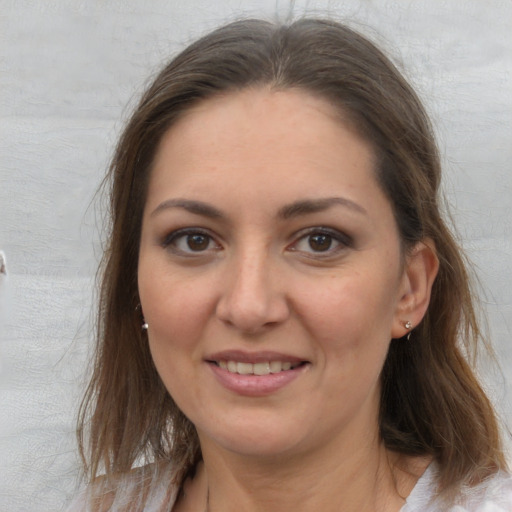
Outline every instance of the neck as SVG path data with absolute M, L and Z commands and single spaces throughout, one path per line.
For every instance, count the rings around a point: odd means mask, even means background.
M 419 463 L 418 467 L 404 470 L 404 463 L 388 453 L 375 435 L 358 451 L 352 447 L 354 443 L 348 443 L 344 450 L 327 444 L 322 450 L 290 457 L 281 454 L 275 457 L 244 457 L 227 452 L 203 448 L 206 477 L 204 495 L 209 494 L 208 512 L 222 511 L 229 512 L 237 510 L 269 512 L 287 510 L 298 512 L 309 512 L 319 510 L 326 512 L 386 512 L 399 510 L 427 463 Z

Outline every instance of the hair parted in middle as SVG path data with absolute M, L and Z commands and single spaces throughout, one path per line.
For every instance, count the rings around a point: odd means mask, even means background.
M 141 324 L 137 286 L 137 269 L 142 217 L 151 168 L 162 137 L 192 107 L 215 96 L 249 88 L 265 88 L 278 91 L 299 89 L 328 102 L 339 119 L 372 145 L 376 160 L 375 177 L 391 204 L 400 235 L 404 257 L 415 242 L 429 238 L 435 246 L 440 266 L 426 318 L 415 329 L 411 343 L 393 339 L 381 378 L 380 433 L 387 448 L 403 453 L 432 455 L 439 464 L 442 483 L 446 486 L 486 476 L 505 465 L 493 410 L 461 352 L 461 343 L 470 353 L 479 336 L 469 281 L 461 253 L 439 213 L 440 162 L 431 126 L 419 99 L 393 64 L 374 44 L 348 27 L 330 20 L 302 19 L 285 26 L 258 20 L 238 21 L 216 30 L 185 49 L 162 70 L 139 102 L 122 135 L 110 167 L 110 240 L 103 264 L 94 373 L 81 409 L 79 432 L 83 459 L 92 479 L 102 470 L 108 474 L 128 472 L 136 461 L 174 461 L 184 474 L 202 457 L 195 428 L 174 403 L 157 374 Z

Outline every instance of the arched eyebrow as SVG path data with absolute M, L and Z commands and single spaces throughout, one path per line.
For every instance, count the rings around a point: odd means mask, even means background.
M 286 220 L 292 218 L 305 215 L 322 212 L 336 205 L 340 205 L 353 211 L 360 214 L 367 215 L 367 211 L 360 205 L 346 198 L 340 197 L 327 197 L 329 198 L 311 199 L 307 199 L 296 201 L 288 205 L 283 206 L 278 213 L 278 217 Z M 153 216 L 165 210 L 175 208 L 180 208 L 194 214 L 214 219 L 222 219 L 226 217 L 222 211 L 211 205 L 205 202 L 180 198 L 178 199 L 170 199 L 160 203 L 150 215 Z
M 222 212 L 210 204 L 200 201 L 185 199 L 169 199 L 159 204 L 150 215 L 153 216 L 165 210 L 175 208 L 180 208 L 194 214 L 216 219 L 223 218 L 225 217 Z
M 299 200 L 281 208 L 279 212 L 279 217 L 286 219 L 304 215 L 322 212 L 336 205 L 340 205 L 353 211 L 360 214 L 367 215 L 367 211 L 359 204 L 346 198 L 340 197 L 327 197 L 329 198 L 311 199 Z

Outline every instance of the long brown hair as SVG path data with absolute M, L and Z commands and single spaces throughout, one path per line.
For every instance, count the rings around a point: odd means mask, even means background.
M 377 157 L 376 176 L 392 206 L 405 252 L 416 242 L 428 237 L 434 241 L 440 265 L 428 312 L 408 342 L 393 339 L 383 371 L 380 422 L 381 439 L 389 449 L 406 454 L 429 454 L 439 463 L 441 483 L 447 488 L 458 483 L 478 481 L 505 466 L 495 415 L 464 354 L 472 353 L 481 335 L 474 310 L 474 296 L 461 252 L 441 217 L 439 205 L 440 161 L 430 123 L 418 97 L 387 57 L 368 40 L 347 27 L 332 21 L 303 19 L 286 26 L 255 20 L 236 22 L 216 30 L 187 48 L 162 70 L 142 98 L 122 134 L 109 171 L 111 222 L 109 244 L 103 263 L 94 372 L 80 412 L 79 437 L 84 464 L 92 479 L 104 470 L 108 474 L 129 472 L 133 464 L 173 460 L 183 475 L 201 456 L 195 429 L 170 398 L 153 365 L 146 338 L 141 329 L 141 315 L 138 308 L 137 269 L 142 214 L 152 162 L 163 134 L 193 105 L 219 94 L 261 85 L 275 90 L 300 89 L 329 102 L 373 147 Z

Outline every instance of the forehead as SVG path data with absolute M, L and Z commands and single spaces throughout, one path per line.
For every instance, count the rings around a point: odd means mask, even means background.
M 296 142 L 304 143 L 304 136 L 315 146 L 330 142 L 325 139 L 325 132 L 330 130 L 333 137 L 337 135 L 332 131 L 350 131 L 354 137 L 362 139 L 357 132 L 356 125 L 351 114 L 338 106 L 305 90 L 297 89 L 274 90 L 267 87 L 256 87 L 220 94 L 202 101 L 188 109 L 164 136 L 162 141 L 175 138 L 180 134 L 183 138 L 187 137 L 190 142 L 201 135 L 207 135 L 207 141 L 226 142 L 230 145 L 243 137 L 250 138 L 259 143 Z M 236 126 L 236 138 L 233 133 L 230 129 Z M 372 149 L 369 143 L 367 149 Z
M 149 183 L 146 210 L 155 208 L 159 203 L 176 197 L 208 201 L 223 207 L 236 206 L 241 211 L 248 211 L 252 206 L 276 211 L 284 204 L 304 199 L 341 196 L 366 208 L 365 204 L 390 209 L 376 179 L 374 154 L 370 145 L 357 134 L 334 107 L 327 102 L 305 92 L 296 90 L 274 91 L 267 89 L 248 89 L 206 100 L 190 110 L 169 129 L 162 139 L 154 161 Z
M 250 164 L 256 164 L 256 158 L 249 162 L 248 157 L 255 156 L 267 165 L 267 161 L 275 160 L 274 169 L 279 164 L 294 162 L 305 157 L 316 158 L 317 164 L 321 165 L 322 155 L 334 157 L 336 151 L 344 161 L 352 156 L 347 146 L 357 146 L 360 161 L 373 165 L 373 153 L 370 145 L 363 141 L 343 118 L 341 112 L 330 104 L 305 92 L 296 90 L 272 91 L 265 89 L 248 89 L 206 100 L 191 109 L 172 126 L 163 137 L 155 158 L 154 169 L 158 169 L 172 161 L 178 164 L 190 164 L 203 158 L 210 158 L 213 168 L 216 159 L 222 160 L 242 155 L 246 162 L 246 172 Z M 286 155 L 286 162 L 275 161 Z

